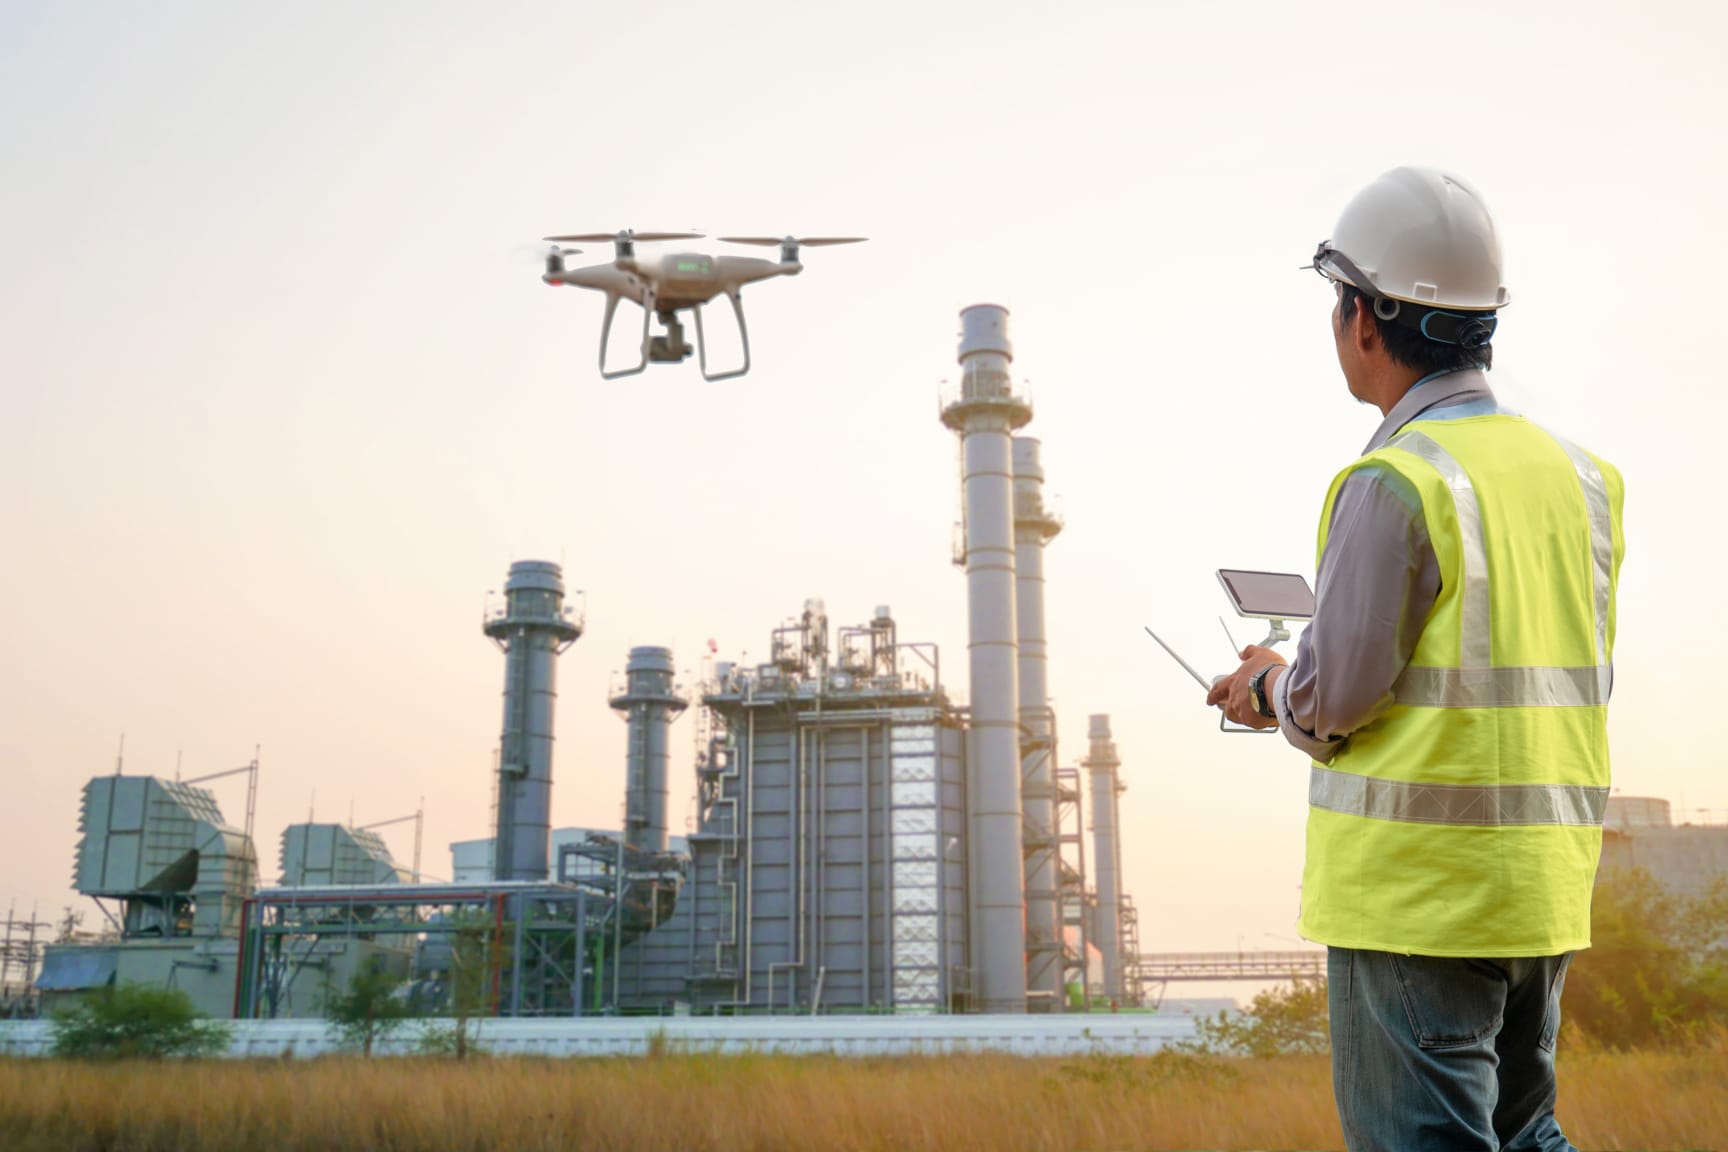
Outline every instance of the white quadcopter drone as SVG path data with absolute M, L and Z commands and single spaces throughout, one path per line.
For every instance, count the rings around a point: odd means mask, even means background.
M 587 287 L 607 294 L 598 361 L 602 378 L 609 380 L 640 373 L 651 363 L 679 363 L 696 351 L 704 380 L 717 381 L 744 375 L 750 368 L 749 340 L 740 297 L 742 285 L 778 276 L 796 275 L 804 269 L 799 260 L 799 248 L 854 243 L 864 237 L 720 237 L 726 243 L 780 247 L 780 261 L 749 257 L 695 253 L 668 253 L 637 257 L 635 243 L 701 238 L 698 232 L 634 232 L 628 229 L 615 233 L 593 233 L 546 237 L 555 244 L 611 241 L 616 248 L 613 262 L 574 269 L 565 268 L 564 257 L 580 250 L 554 247 L 546 255 L 545 284 Z M 743 349 L 743 365 L 727 372 L 709 372 L 701 307 L 723 293 L 729 299 L 737 320 Z M 618 301 L 627 298 L 643 308 L 640 360 L 635 366 L 607 371 L 607 348 Z M 687 309 L 694 313 L 697 341 L 695 349 L 685 343 L 677 312 Z M 657 316 L 665 333 L 651 336 L 650 321 Z

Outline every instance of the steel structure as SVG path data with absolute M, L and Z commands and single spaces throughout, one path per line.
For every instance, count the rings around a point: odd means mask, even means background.
M 1125 966 L 1128 999 L 1134 1003 L 1156 1009 L 1162 1006 L 1165 989 L 1172 982 L 1287 981 L 1322 980 L 1326 974 L 1326 951 L 1309 949 L 1296 951 L 1215 953 L 1164 953 L 1135 955 Z
M 1022 841 L 1026 919 L 1025 949 L 1029 1008 L 1055 1011 L 1061 1006 L 1065 973 L 1056 818 L 1056 721 L 1049 705 L 1047 637 L 1044 590 L 1044 548 L 1062 530 L 1062 520 L 1044 501 L 1040 441 L 1027 437 L 1012 438 L 1016 600 L 1017 612 L 1016 640 L 1021 750 Z
M 1200 953 L 1153 953 L 1140 955 L 1138 967 L 1141 979 L 1150 982 L 1216 982 L 1236 980 L 1276 980 L 1317 979 L 1325 976 L 1327 953 L 1322 950 L 1303 950 Z
M 1137 1005 L 1143 1001 L 1143 986 L 1142 955 L 1140 951 L 1138 911 L 1131 896 L 1123 892 L 1119 899 L 1118 924 L 1119 938 L 1118 951 L 1121 967 L 1122 998 L 1126 1004 Z M 1120 836 L 1118 836 L 1118 857 L 1120 854 Z M 1121 875 L 1118 861 L 1118 878 Z
M 1061 918 L 1063 983 L 1066 1005 L 1070 1009 L 1087 1007 L 1087 968 L 1091 939 L 1094 902 L 1086 889 L 1086 864 L 1082 791 L 1079 769 L 1068 767 L 1055 770 L 1055 831 L 1058 901 Z
M 1089 752 L 1082 765 L 1089 773 L 1094 850 L 1092 854 L 1097 913 L 1094 937 L 1103 964 L 1104 996 L 1119 1002 L 1127 992 L 1123 973 L 1121 859 L 1118 832 L 1118 797 L 1123 788 L 1119 776 L 1120 763 L 1112 736 L 1110 716 L 1096 713 L 1089 718 Z
M 939 1012 L 969 1003 L 966 918 L 965 790 L 962 731 L 942 692 L 934 646 L 901 643 L 889 610 L 880 607 L 868 625 L 842 629 L 832 645 L 824 607 L 813 599 L 800 617 L 774 632 L 771 662 L 749 669 L 718 663 L 702 694 L 710 745 L 698 754 L 698 828 L 690 835 L 690 873 L 671 918 L 622 951 L 620 1006 L 627 1011 L 666 1012 L 682 1004 L 697 1013 Z
M 1026 928 L 1021 786 L 1021 726 L 1018 671 L 1011 434 L 1031 421 L 1031 402 L 1015 392 L 1009 371 L 1013 351 L 1007 336 L 1007 309 L 992 304 L 963 309 L 959 357 L 963 375 L 959 396 L 942 407 L 942 422 L 961 437 L 963 508 L 963 555 L 968 588 L 970 713 L 967 754 L 970 846 L 970 902 L 979 1007 L 987 1013 L 1025 1012 L 1027 1005 Z
M 496 782 L 495 881 L 544 881 L 549 875 L 549 840 L 557 657 L 580 637 L 584 624 L 577 610 L 564 604 L 565 591 L 559 564 L 529 560 L 512 563 L 505 586 L 504 605 L 486 609 L 482 629 L 507 654 L 502 731 Z
M 21 920 L 17 917 L 15 904 L 9 908 L 0 945 L 0 1019 L 31 1016 L 35 1014 L 33 986 L 46 944 L 46 931 L 55 927 L 50 922 L 36 920 L 34 907 L 29 916 Z
M 635 851 L 665 854 L 668 844 L 667 799 L 670 725 L 689 705 L 675 683 L 675 666 L 671 650 L 663 647 L 637 647 L 630 650 L 623 688 L 610 693 L 609 706 L 623 715 L 628 725 L 626 787 L 625 841 Z
M 350 957 L 357 951 L 396 957 L 405 976 L 410 948 L 424 937 L 416 967 L 424 978 L 414 989 L 415 1006 L 428 1015 L 455 1012 L 470 1015 L 574 1015 L 592 989 L 583 983 L 606 936 L 590 918 L 587 892 L 574 886 L 520 882 L 483 885 L 349 885 L 264 889 L 246 903 L 233 1014 L 240 1019 L 303 1015 L 322 989 L 333 957 Z
M 685 863 L 678 856 L 639 853 L 616 838 L 591 833 L 583 842 L 563 847 L 558 871 L 566 882 L 494 882 L 475 884 L 338 884 L 267 888 L 246 904 L 234 1008 L 241 1018 L 307 1014 L 327 984 L 338 984 L 369 956 L 407 975 L 412 958 L 412 1001 L 423 1015 L 568 1016 L 614 1012 L 618 993 L 616 960 L 622 948 L 670 914 Z

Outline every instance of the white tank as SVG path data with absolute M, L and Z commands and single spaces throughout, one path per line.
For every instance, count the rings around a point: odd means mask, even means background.
M 1609 828 L 1644 828 L 1672 826 L 1671 804 L 1668 800 L 1654 797 L 1622 796 L 1615 795 L 1608 798 L 1603 825 Z

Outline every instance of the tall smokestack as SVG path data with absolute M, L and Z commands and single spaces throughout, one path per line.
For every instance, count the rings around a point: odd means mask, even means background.
M 483 629 L 506 654 L 504 713 L 499 764 L 493 876 L 495 880 L 546 880 L 549 873 L 550 802 L 556 690 L 556 658 L 580 637 L 583 623 L 565 605 L 560 565 L 544 561 L 518 561 L 511 566 L 505 588 L 505 606 L 487 613 Z
M 1102 959 L 1106 995 L 1119 1002 L 1123 997 L 1120 912 L 1121 908 L 1121 859 L 1118 829 L 1118 796 L 1124 789 L 1119 777 L 1120 762 L 1113 742 L 1110 719 L 1105 713 L 1089 717 L 1089 752 L 1082 766 L 1089 770 L 1094 840 L 1094 880 L 1097 903 L 1096 940 Z
M 611 697 L 610 706 L 624 715 L 628 723 L 625 841 L 632 849 L 663 854 L 668 848 L 667 794 L 669 724 L 688 707 L 688 700 L 675 692 L 675 669 L 671 650 L 663 647 L 635 647 L 629 653 L 624 691 Z
M 1014 394 L 1008 370 L 1013 354 L 1006 332 L 1007 310 L 992 304 L 963 309 L 958 359 L 962 367 L 961 395 L 942 409 L 942 422 L 961 436 L 965 556 L 969 609 L 970 719 L 968 761 L 969 828 L 973 965 L 980 1008 L 994 1014 L 1026 1011 L 1025 925 L 1017 668 L 1011 433 L 1031 420 L 1030 402 Z
M 1054 724 L 1048 703 L 1048 667 L 1044 591 L 1044 546 L 1061 531 L 1063 521 L 1044 505 L 1040 442 L 1027 436 L 1012 439 L 1019 697 L 1019 711 L 1023 734 L 1021 773 L 1024 825 L 1024 880 L 1027 924 L 1026 929 L 1027 984 L 1035 1004 L 1059 1011 L 1064 993 L 1061 921 L 1058 888 L 1054 780 Z

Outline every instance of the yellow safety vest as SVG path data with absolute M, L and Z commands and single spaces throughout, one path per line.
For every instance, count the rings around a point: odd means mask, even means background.
M 1615 627 L 1615 591 L 1623 550 L 1621 477 L 1612 466 L 1519 417 L 1498 414 L 1415 422 L 1333 480 L 1320 522 L 1319 549 L 1323 554 L 1336 497 L 1350 473 L 1370 465 L 1396 472 L 1415 488 L 1441 574 L 1441 590 L 1386 711 L 1348 737 L 1329 764 L 1312 764 L 1301 925 L 1304 936 L 1329 945 L 1420 955 L 1467 957 L 1546 956 L 1589 946 L 1591 898 L 1610 778 L 1606 718 Z

